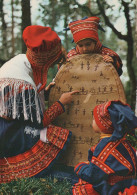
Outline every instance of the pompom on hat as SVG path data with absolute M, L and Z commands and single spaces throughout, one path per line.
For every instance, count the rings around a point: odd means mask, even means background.
M 80 20 L 75 21 L 68 24 L 70 30 L 71 30 L 73 37 L 75 43 L 77 43 L 82 40 L 88 38 L 92 39 L 96 41 L 99 41 L 98 34 L 98 30 L 100 18 L 95 16 L 94 17 L 90 17 L 83 20 L 82 19 Z
M 130 134 L 135 136 L 135 128 L 137 128 L 137 118 L 134 113 L 131 109 L 129 105 L 122 102 L 118 100 L 114 101 L 109 101 L 105 103 L 97 105 L 94 109 L 93 112 L 94 118 L 98 127 L 100 128 L 103 133 L 107 133 L 112 134 L 111 138 L 111 141 L 116 141 L 114 140 L 120 139 L 126 135 L 126 134 Z
M 27 47 L 27 50 L 26 55 L 31 65 L 32 66 L 34 79 L 36 86 L 42 86 L 39 88 L 43 89 L 45 87 L 47 80 L 47 73 L 50 66 L 60 58 L 62 53 L 61 46 L 61 40 L 57 34 L 57 33 L 53 31 L 50 27 L 46 27 L 37 25 L 33 25 L 26 27 L 23 32 L 23 39 Z

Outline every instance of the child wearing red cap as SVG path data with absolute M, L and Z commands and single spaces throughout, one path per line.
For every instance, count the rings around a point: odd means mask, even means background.
M 95 146 L 91 147 L 88 153 L 88 161 L 84 162 L 80 162 L 74 169 L 79 178 L 79 182 L 73 186 L 73 195 L 79 195 L 77 194 L 86 195 L 115 195 L 135 195 L 137 192 L 137 181 L 136 177 L 137 169 L 137 162 L 135 149 L 134 149 L 126 138 L 126 135 L 129 134 L 135 135 L 135 129 L 137 126 L 137 118 L 134 113 L 129 106 L 119 101 L 110 101 L 98 105 L 94 108 L 93 113 L 93 121 L 92 125 L 95 132 L 100 133 L 100 139 L 99 143 Z
M 75 55 L 84 54 L 97 53 L 102 55 L 105 62 L 111 62 L 116 69 L 119 75 L 119 77 L 122 73 L 122 62 L 120 58 L 117 53 L 116 53 L 110 49 L 102 45 L 102 44 L 99 40 L 98 34 L 98 30 L 100 27 L 99 23 L 100 19 L 101 18 L 95 17 L 90 17 L 88 18 L 79 20 L 72 22 L 68 24 L 69 28 L 66 29 L 70 29 L 73 36 L 73 39 L 76 44 L 76 47 L 69 52 L 67 56 L 68 58 L 68 59 Z
M 49 67 L 53 66 L 56 62 L 62 58 L 61 41 L 56 32 L 52 31 L 50 27 L 46 27 L 35 25 L 25 27 L 23 34 L 23 39 L 27 47 L 27 51 L 26 54 L 19 54 L 4 64 L 0 70 L 0 176 L 0 183 L 4 183 L 9 182 L 18 178 L 31 177 L 33 176 L 40 177 L 46 174 L 49 169 L 55 162 L 65 148 L 70 139 L 71 133 L 69 130 L 54 126 L 51 123 L 56 117 L 65 111 L 64 105 L 71 103 L 73 94 L 78 91 L 74 91 L 69 93 L 65 93 L 47 110 L 45 110 L 44 97 L 44 92 L 47 80 L 47 74 Z

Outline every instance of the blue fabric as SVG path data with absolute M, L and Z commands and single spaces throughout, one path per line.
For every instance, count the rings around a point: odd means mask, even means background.
M 134 113 L 129 106 L 125 105 L 124 105 L 120 102 L 118 102 L 116 103 L 112 101 L 111 105 L 108 108 L 108 112 L 109 110 L 111 120 L 114 128 L 114 131 L 109 141 L 114 141 L 118 139 L 121 139 L 126 133 L 130 134 L 130 133 L 135 135 L 135 131 L 133 131 L 136 127 L 137 129 L 137 118 Z
M 113 186 L 109 185 L 106 181 L 102 181 L 99 185 L 95 185 L 94 188 L 94 189 L 102 195 L 117 195 L 119 191 L 120 192 L 122 192 L 123 193 L 125 188 L 130 188 L 132 186 L 137 186 L 137 179 L 129 179 L 122 181 L 118 182 L 114 185 Z
M 7 157 L 9 157 L 17 155 L 26 151 L 32 147 L 39 139 L 39 136 L 38 136 L 34 138 L 29 134 L 30 135 L 26 135 L 24 132 L 24 130 L 26 123 L 25 121 L 25 123 L 21 120 L 16 120 L 18 119 L 12 120 L 7 120 L 0 117 L 0 158 Z
M 79 169 L 78 175 L 81 179 L 90 183 L 93 185 L 95 185 L 100 184 L 103 180 L 107 180 L 108 176 L 108 175 L 97 166 L 94 164 L 90 162 L 90 164 L 86 164 L 82 163 L 76 168 L 75 172 L 77 172 Z
M 112 195 L 116 194 L 121 191 L 122 192 L 123 192 L 125 188 L 130 188 L 132 186 L 137 186 L 137 179 L 129 179 L 127 180 L 121 181 L 117 183 L 113 186 L 111 186 L 111 188 L 109 190 L 108 195 Z
M 104 148 L 107 152 L 108 144 L 110 145 L 110 143 L 109 138 L 103 138 L 96 147 L 94 152 L 92 153 L 91 149 L 90 151 L 89 149 L 89 157 L 87 158 L 91 159 L 89 164 L 83 163 L 85 162 L 80 163 L 75 167 L 75 171 L 80 178 L 88 182 L 89 183 L 91 183 L 96 191 L 104 195 L 108 195 L 110 190 L 112 186 L 109 185 L 107 181 L 108 181 L 109 175 L 104 170 L 100 168 L 100 166 L 95 164 L 91 162 L 92 158 L 94 157 L 98 158 Z M 112 155 L 111 151 L 114 149 L 120 153 L 123 157 L 124 158 L 131 164 L 133 170 L 132 172 L 132 176 L 135 172 L 135 167 L 133 161 L 133 159 L 131 159 L 131 154 L 124 146 L 121 142 L 120 140 L 119 143 L 116 141 L 114 146 L 107 156 L 108 155 L 104 162 L 104 165 L 106 165 L 111 168 L 114 172 L 114 175 L 124 176 L 128 176 L 129 174 L 129 169 L 119 160 Z M 136 155 L 134 150 L 133 149 L 130 145 L 128 145 L 132 152 L 132 154 L 135 158 L 136 160 Z M 116 187 L 117 190 L 119 185 L 117 186 Z M 127 143 L 125 139 L 125 143 L 129 144 Z M 113 143 L 115 142 L 110 142 Z

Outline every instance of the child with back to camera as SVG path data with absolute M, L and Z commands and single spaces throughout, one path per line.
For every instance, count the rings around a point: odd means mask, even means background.
M 99 24 L 100 19 L 101 18 L 93 16 L 95 17 L 90 17 L 88 18 L 75 21 L 69 23 L 68 26 L 70 28 L 66 28 L 66 30 L 70 29 L 73 36 L 73 39 L 76 45 L 76 47 L 69 51 L 68 56 L 67 54 L 68 59 L 75 55 L 86 54 L 90 54 L 95 53 L 100 54 L 102 55 L 105 62 L 111 62 L 117 71 L 120 77 L 122 74 L 122 67 L 123 65 L 121 60 L 118 54 L 112 50 L 105 46 L 103 46 L 99 39 L 98 34 L 98 29 L 99 29 L 103 30 L 101 26 Z
M 128 104 L 124 104 L 120 101 L 108 101 L 108 102 L 95 106 L 93 113 L 93 121 L 92 125 L 95 132 L 100 133 L 100 140 L 98 144 L 94 146 L 89 149 L 88 156 L 88 161 L 77 164 L 75 168 L 75 172 L 79 178 L 79 182 L 73 186 L 73 195 L 120 195 L 133 195 L 137 194 L 137 178 L 136 180 L 137 165 L 136 152 L 129 142 L 126 137 L 128 133 L 135 136 L 135 129 L 137 126 L 137 118 L 134 114 Z

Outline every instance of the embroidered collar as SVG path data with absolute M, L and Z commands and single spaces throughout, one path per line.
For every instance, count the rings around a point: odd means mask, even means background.
M 113 134 L 109 134 L 101 133 L 100 138 L 101 139 L 108 137 L 111 137 L 112 135 Z

